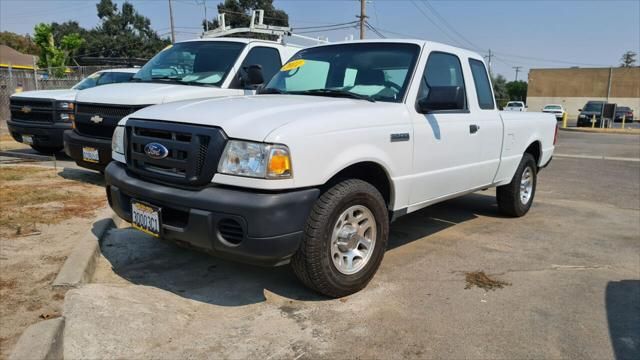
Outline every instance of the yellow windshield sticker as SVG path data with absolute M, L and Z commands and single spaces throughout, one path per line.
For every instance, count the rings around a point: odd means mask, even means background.
M 305 64 L 305 60 L 301 59 L 297 60 L 294 60 L 289 62 L 283 66 L 282 65 L 281 71 L 290 71 L 298 68 L 304 65 Z
M 169 44 L 169 45 L 165 47 L 165 48 L 161 50 L 162 51 L 160 52 L 165 51 L 173 47 L 173 44 Z

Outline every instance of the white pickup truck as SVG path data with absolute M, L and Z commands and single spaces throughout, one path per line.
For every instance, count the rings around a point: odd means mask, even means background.
M 295 273 L 304 284 L 327 296 L 340 297 L 363 289 L 378 269 L 387 245 L 390 220 L 441 201 L 496 186 L 499 209 L 508 216 L 522 216 L 530 209 L 536 190 L 536 173 L 550 162 L 554 148 L 557 120 L 548 113 L 498 113 L 482 55 L 434 42 L 406 40 L 377 40 L 340 43 L 301 49 L 257 95 L 181 102 L 148 107 L 121 120 L 113 135 L 113 160 L 106 169 L 107 192 L 110 205 L 117 214 L 144 232 L 238 260 L 267 265 L 291 264 Z
M 117 123 L 125 116 L 147 106 L 181 100 L 233 96 L 239 96 L 252 92 L 255 86 L 254 82 L 263 82 L 262 78 L 252 77 L 252 67 L 261 66 L 264 79 L 268 80 L 300 47 L 283 44 L 279 42 L 247 38 L 201 38 L 176 43 L 164 49 L 143 66 L 130 82 L 99 87 L 82 91 L 76 98 L 74 128 L 64 132 L 64 151 L 80 166 L 102 172 L 111 159 L 111 138 Z
M 10 98 L 11 119 L 7 121 L 8 129 L 15 140 L 29 145 L 36 151 L 47 154 L 55 153 L 63 149 L 63 135 L 64 131 L 72 128 L 72 122 L 74 115 L 74 103 L 76 96 L 79 91 L 102 85 L 129 81 L 139 68 L 121 68 L 117 69 L 100 70 L 90 75 L 69 89 L 27 91 L 13 94 Z
M 519 112 L 525 112 L 527 111 L 527 107 L 524 102 L 520 101 L 509 101 L 504 108 L 504 111 Z

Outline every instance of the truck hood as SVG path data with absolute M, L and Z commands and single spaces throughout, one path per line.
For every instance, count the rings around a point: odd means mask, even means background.
M 233 95 L 240 95 L 244 91 L 235 89 L 224 89 L 213 87 L 158 83 L 141 83 L 130 82 L 126 83 L 121 83 L 104 85 L 84 90 L 78 93 L 75 101 L 85 103 L 116 104 L 121 105 L 141 105 L 160 104 L 168 102 L 190 99 L 195 99 L 211 97 L 219 97 Z
M 29 91 L 18 93 L 11 95 L 12 98 L 20 98 L 43 99 L 52 99 L 66 101 L 73 101 L 75 98 L 78 91 L 70 89 L 62 89 L 58 90 L 47 90 Z
M 355 123 L 361 123 L 363 114 L 376 114 L 375 119 L 370 119 L 365 122 L 374 126 L 376 121 L 388 121 L 398 115 L 398 107 L 404 104 L 381 102 L 374 103 L 363 100 L 297 95 L 257 95 L 253 96 L 231 97 L 179 102 L 148 107 L 131 114 L 130 118 L 168 121 L 221 127 L 229 137 L 264 142 L 268 135 L 277 129 L 291 123 L 305 122 L 308 130 L 312 124 L 327 132 L 353 127 Z

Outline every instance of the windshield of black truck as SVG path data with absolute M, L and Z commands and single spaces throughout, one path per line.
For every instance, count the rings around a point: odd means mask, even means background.
M 420 50 L 419 46 L 413 44 L 393 43 L 362 43 L 325 46 L 301 50 L 276 74 L 261 93 L 282 93 L 318 96 L 343 97 L 373 101 L 401 102 L 406 91 L 410 79 Z
M 194 41 L 170 45 L 147 62 L 133 78 L 133 81 L 154 82 L 171 82 L 189 85 L 203 85 L 220 86 L 223 82 L 245 46 L 243 43 L 215 41 Z
M 603 104 L 601 103 L 587 103 L 584 109 L 585 112 L 601 112 L 602 110 Z

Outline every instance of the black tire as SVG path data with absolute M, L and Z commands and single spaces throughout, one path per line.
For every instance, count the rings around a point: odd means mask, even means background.
M 529 210 L 532 204 L 535 195 L 537 180 L 537 166 L 534 158 L 530 153 L 525 153 L 522 158 L 520 163 L 512 180 L 509 184 L 498 187 L 496 192 L 497 201 L 500 212 L 507 216 L 520 217 L 526 214 Z M 532 188 L 530 195 L 526 204 L 521 201 L 521 181 L 527 167 L 531 173 L 532 183 Z
M 30 145 L 32 149 L 40 153 L 46 154 L 49 155 L 55 154 L 59 152 L 64 148 L 60 147 L 49 147 L 34 145 Z
M 297 277 L 308 287 L 324 295 L 335 298 L 350 295 L 364 288 L 373 277 L 382 261 L 388 240 L 389 232 L 388 210 L 381 194 L 374 186 L 362 180 L 350 179 L 336 184 L 323 194 L 316 202 L 308 218 L 304 232 L 304 237 L 299 249 L 294 255 L 291 262 L 292 268 Z M 331 246 L 333 228 L 337 224 L 339 216 L 346 210 L 355 205 L 365 206 L 371 213 L 375 219 L 376 229 L 375 243 L 370 258 L 363 268 L 351 275 L 345 275 L 337 269 L 332 259 Z

